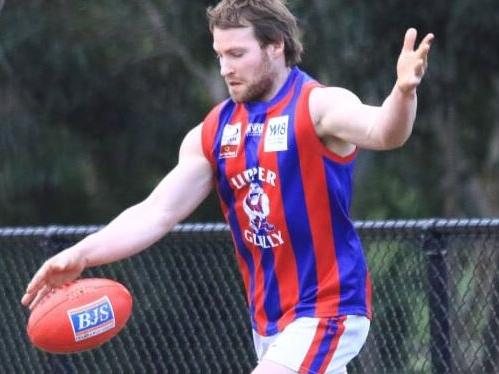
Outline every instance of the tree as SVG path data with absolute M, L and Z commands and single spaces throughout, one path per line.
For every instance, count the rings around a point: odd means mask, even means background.
M 31 0 L 27 2 L 0 2 L 0 212 L 0 224 L 103 223 L 127 206 L 141 200 L 176 162 L 178 146 L 185 133 L 200 121 L 212 105 L 226 95 L 211 48 L 211 40 L 204 17 L 205 7 L 217 1 L 182 2 L 167 0 L 149 0 L 88 2 L 81 0 L 71 2 Z M 358 219 L 440 216 L 490 216 L 499 213 L 498 190 L 499 141 L 498 110 L 499 21 L 493 0 L 460 0 L 447 5 L 423 0 L 415 9 L 400 0 L 348 2 L 337 0 L 295 0 L 288 2 L 301 21 L 306 52 L 302 67 L 322 82 L 342 86 L 356 92 L 364 102 L 378 105 L 389 92 L 395 78 L 395 65 L 405 29 L 413 25 L 423 33 L 434 31 L 436 39 L 430 58 L 430 69 L 419 91 L 419 111 L 414 134 L 404 148 L 386 153 L 360 152 L 358 163 L 354 217 Z M 221 220 L 217 204 L 212 197 L 190 220 Z

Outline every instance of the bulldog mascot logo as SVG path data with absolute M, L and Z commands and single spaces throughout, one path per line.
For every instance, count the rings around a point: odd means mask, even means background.
M 249 186 L 249 190 L 243 202 L 244 211 L 249 218 L 249 225 L 255 234 L 266 234 L 274 230 L 274 226 L 267 221 L 267 217 L 270 213 L 269 198 L 258 182 L 251 182 Z

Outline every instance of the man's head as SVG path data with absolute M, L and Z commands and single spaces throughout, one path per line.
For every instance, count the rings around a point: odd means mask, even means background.
M 297 36 L 298 32 L 295 18 L 280 0 L 223 0 L 215 8 L 208 8 L 209 25 L 214 39 L 213 47 L 220 61 L 221 74 L 225 80 L 233 101 L 240 102 L 266 100 L 270 99 L 282 83 L 282 79 L 288 69 L 299 62 L 302 48 Z
M 297 64 L 301 61 L 301 55 L 303 51 L 302 45 L 299 39 L 299 31 L 296 19 L 286 6 L 286 0 L 222 0 L 214 7 L 209 7 L 207 13 L 210 30 L 213 34 L 214 28 L 223 29 L 249 27 L 253 28 L 255 36 L 261 47 L 265 47 L 270 44 L 283 43 L 285 56 L 286 66 L 290 67 Z

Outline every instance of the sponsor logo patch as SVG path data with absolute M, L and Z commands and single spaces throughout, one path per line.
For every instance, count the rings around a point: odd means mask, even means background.
M 246 136 L 249 137 L 254 137 L 261 136 L 263 132 L 264 123 L 249 123 L 246 132 Z
M 265 133 L 264 147 L 264 151 L 267 152 L 286 151 L 288 148 L 288 144 L 287 140 L 289 116 L 285 115 L 269 119 L 267 129 Z
M 75 341 L 82 341 L 103 333 L 115 327 L 115 317 L 111 302 L 107 296 L 103 296 L 103 297 L 93 302 L 80 307 L 68 310 L 67 313 L 74 333 Z
M 232 158 L 237 156 L 238 149 L 241 142 L 241 122 L 234 124 L 225 124 L 223 131 L 221 141 L 220 153 L 219 158 Z

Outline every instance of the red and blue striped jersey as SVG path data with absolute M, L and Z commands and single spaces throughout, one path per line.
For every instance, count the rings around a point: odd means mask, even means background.
M 311 90 L 320 84 L 294 66 L 282 88 L 270 102 L 235 103 L 230 98 L 213 108 L 203 122 L 202 133 L 203 152 L 213 167 L 216 187 L 225 219 L 230 226 L 238 263 L 245 286 L 253 328 L 261 335 L 272 335 L 283 330 L 287 324 L 302 316 L 328 317 L 351 314 L 371 316 L 371 289 L 369 276 L 360 240 L 349 217 L 352 189 L 352 173 L 356 152 L 346 157 L 339 156 L 324 146 L 317 136 L 310 116 L 308 103 Z

